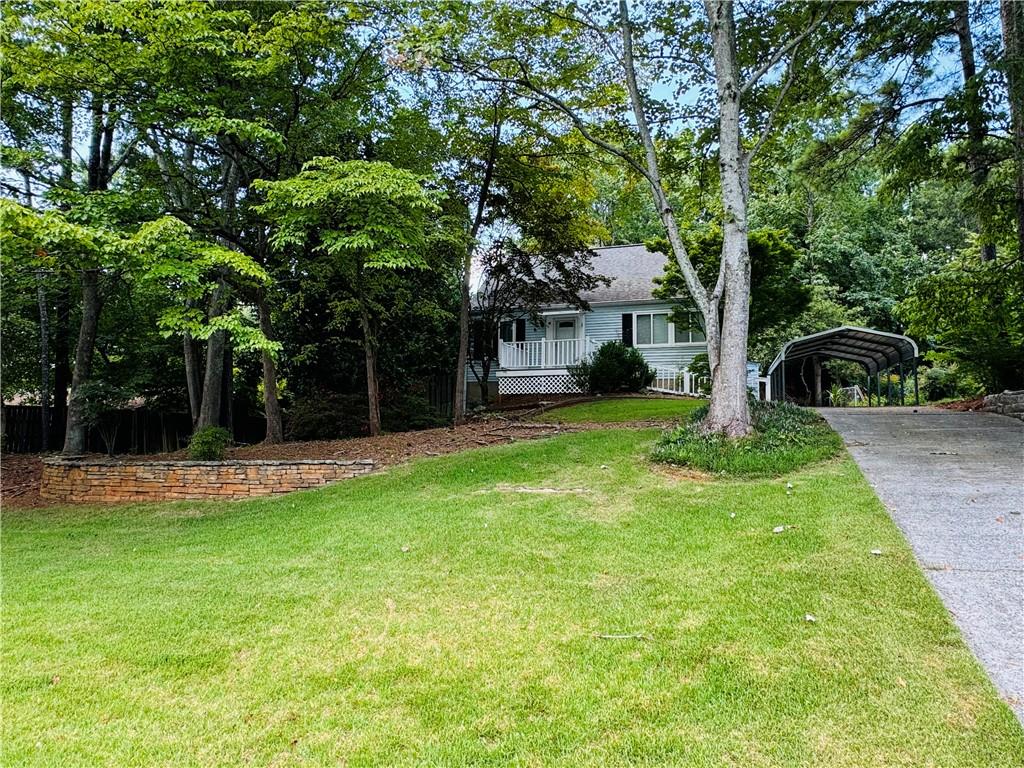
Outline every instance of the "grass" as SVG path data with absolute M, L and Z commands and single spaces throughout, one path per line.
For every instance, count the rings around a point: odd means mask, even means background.
M 693 482 L 670 468 L 647 464 L 656 432 L 607 429 L 428 460 L 312 492 L 240 503 L 191 503 L 5 513 L 3 529 L 2 764 L 156 766 L 284 765 L 411 766 L 1020 766 L 1024 760 L 1024 733 L 982 673 L 885 512 L 852 462 L 845 457 L 772 481 Z M 600 639 L 637 633 L 648 639 Z
M 673 420 L 686 418 L 695 410 L 707 404 L 707 400 L 674 398 L 621 398 L 612 397 L 604 399 L 551 409 L 537 418 L 538 421 L 569 423 L 617 423 L 650 420 Z
M 754 431 L 748 438 L 729 439 L 720 435 L 704 433 L 701 429 L 701 420 L 707 415 L 704 408 L 690 413 L 690 421 L 663 435 L 656 446 L 653 455 L 656 460 L 705 472 L 749 478 L 777 476 L 835 456 L 842 448 L 842 440 L 815 411 L 789 404 L 756 401 L 750 405 Z

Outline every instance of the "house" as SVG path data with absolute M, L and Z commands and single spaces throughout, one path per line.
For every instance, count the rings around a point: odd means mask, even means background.
M 595 248 L 592 264 L 595 273 L 609 277 L 611 282 L 582 295 L 591 308 L 586 313 L 567 306 L 542 307 L 539 324 L 535 325 L 526 315 L 510 316 L 501 321 L 497 338 L 492 345 L 475 343 L 467 373 L 467 403 L 479 403 L 483 368 L 488 367 L 486 382 L 491 400 L 496 395 L 501 400 L 517 396 L 562 395 L 576 392 L 568 368 L 593 352 L 605 342 L 615 340 L 637 348 L 658 372 L 656 387 L 674 392 L 693 393 L 696 383 L 686 370 L 695 356 L 706 352 L 706 343 L 695 316 L 690 328 L 677 327 L 667 319 L 676 303 L 653 297 L 654 279 L 663 275 L 666 256 L 639 244 Z M 482 364 L 486 353 L 488 366 Z

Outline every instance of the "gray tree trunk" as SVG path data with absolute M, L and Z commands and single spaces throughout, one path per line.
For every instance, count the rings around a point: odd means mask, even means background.
M 227 331 L 217 330 L 210 335 L 207 345 L 207 350 L 205 370 L 203 385 L 203 395 L 199 413 L 199 417 L 196 423 L 196 430 L 220 425 L 221 421 L 225 350 L 227 345 Z
M 1011 119 L 1011 132 L 1015 164 L 1015 186 L 1017 234 L 1018 238 L 1018 257 L 1024 259 L 1024 46 L 1021 39 L 1024 34 L 1024 4 L 1010 0 L 1000 0 L 1002 32 L 1008 90 L 1008 101 Z
M 278 398 L 278 392 L 276 378 L 276 362 L 272 354 L 267 351 L 262 351 L 263 373 L 264 405 L 266 420 L 266 430 L 265 443 L 280 443 L 284 441 L 282 412 Z M 261 291 L 257 300 L 260 328 L 265 337 L 269 340 L 274 340 L 273 328 L 269 305 L 266 298 L 265 292 Z
M 100 300 L 98 284 L 98 271 L 85 269 L 82 273 L 82 316 L 76 349 L 67 414 L 67 426 L 63 450 L 64 455 L 82 455 L 86 449 L 87 426 L 86 419 L 86 406 L 80 389 L 90 378 L 96 336 L 100 312 Z
M 366 370 L 368 401 L 369 430 L 371 435 L 375 436 L 381 434 L 381 423 L 376 358 L 377 358 L 376 341 L 371 319 L 364 310 L 360 317 L 364 338 L 364 346 Z
M 749 325 L 750 261 L 748 246 L 747 206 L 749 193 L 748 158 L 742 146 L 740 103 L 741 86 L 736 58 L 735 24 L 731 2 L 706 0 L 705 5 L 711 28 L 719 113 L 719 140 L 721 191 L 724 212 L 721 269 L 724 302 L 718 365 L 712 368 L 712 397 L 705 425 L 708 430 L 741 437 L 751 431 L 746 374 Z
M 188 393 L 192 426 L 194 430 L 199 419 L 202 397 L 202 383 L 200 375 L 200 367 L 199 350 L 191 334 L 187 332 L 183 336 L 183 350 L 187 389 Z
M 40 324 L 40 349 L 39 359 L 41 376 L 39 393 L 41 412 L 41 448 L 43 452 L 49 451 L 51 427 L 50 399 L 49 320 L 48 302 L 42 274 L 40 274 L 37 286 L 37 295 Z
M 967 167 L 973 186 L 979 190 L 985 185 L 988 175 L 988 169 L 984 156 L 985 149 L 984 144 L 988 131 L 984 110 L 983 100 L 977 74 L 972 32 L 971 32 L 969 3 L 964 0 L 955 7 L 953 15 L 953 24 L 957 35 L 964 86 L 964 98 L 968 131 L 967 154 Z M 988 260 L 994 256 L 995 248 L 990 236 L 985 230 L 983 216 L 977 215 L 978 230 L 982 237 L 981 259 Z

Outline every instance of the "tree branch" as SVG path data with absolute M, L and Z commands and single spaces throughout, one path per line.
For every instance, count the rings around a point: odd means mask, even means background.
M 788 43 L 779 49 L 760 67 L 752 73 L 740 89 L 740 95 L 744 94 L 751 88 L 769 71 L 776 66 L 787 53 L 793 51 L 810 35 L 816 30 L 825 17 L 825 12 L 821 15 L 814 17 L 807 28 Z

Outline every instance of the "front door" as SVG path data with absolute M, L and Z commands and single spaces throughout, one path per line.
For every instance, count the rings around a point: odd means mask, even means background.
M 549 337 L 554 340 L 549 346 L 549 352 L 547 364 L 550 367 L 564 367 L 576 363 L 577 353 L 577 340 L 578 317 L 556 317 L 551 320 L 553 334 Z
M 575 339 L 577 335 L 576 333 L 577 321 L 576 317 L 567 319 L 554 319 L 555 331 L 554 339 L 558 340 Z

